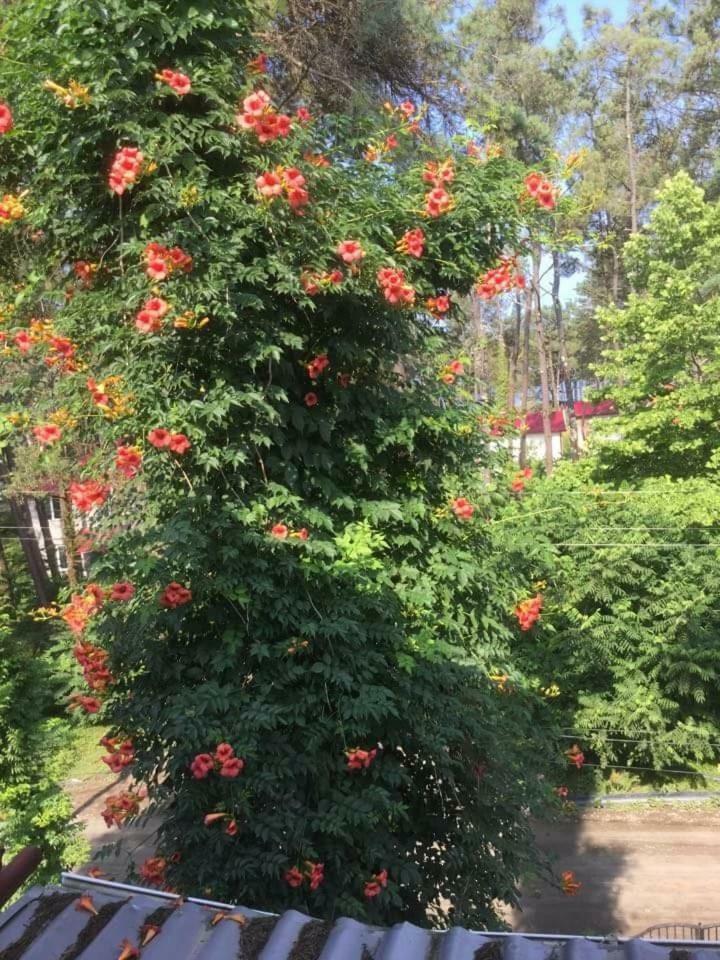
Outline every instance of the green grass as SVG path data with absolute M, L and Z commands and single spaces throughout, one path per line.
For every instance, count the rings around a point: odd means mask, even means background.
M 71 741 L 68 745 L 72 753 L 72 758 L 69 768 L 63 772 L 63 778 L 67 780 L 74 779 L 85 779 L 92 776 L 109 772 L 107 766 L 101 762 L 101 758 L 107 751 L 97 743 L 106 731 L 104 726 L 98 725 L 94 726 L 80 726 L 73 728 Z

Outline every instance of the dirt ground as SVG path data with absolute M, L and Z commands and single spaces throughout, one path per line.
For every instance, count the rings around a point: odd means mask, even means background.
M 111 774 L 98 774 L 66 782 L 63 787 L 73 800 L 76 817 L 84 826 L 84 835 L 91 847 L 92 866 L 100 867 L 108 880 L 126 881 L 132 864 L 138 865 L 154 853 L 154 831 L 157 825 L 150 822 L 120 829 L 116 827 L 108 828 L 101 815 L 108 796 L 127 788 L 127 782 Z M 100 859 L 95 859 L 101 851 L 106 851 Z
M 507 914 L 513 929 L 519 932 L 632 936 L 659 922 L 704 923 L 720 922 L 720 809 L 685 805 L 659 807 L 627 806 L 581 811 L 575 820 L 537 824 L 537 837 L 542 848 L 552 859 L 557 873 L 571 869 L 583 886 L 578 894 L 571 898 L 549 885 L 534 883 L 523 890 L 521 910 Z M 120 841 L 116 853 L 96 863 L 110 879 L 125 880 L 130 861 L 137 864 L 154 853 L 153 834 L 156 824 L 110 831 L 100 816 L 107 795 L 122 789 L 119 779 L 111 775 L 95 775 L 66 783 L 66 789 L 73 799 L 93 852 Z
M 572 870 L 583 886 L 574 898 L 541 883 L 523 890 L 522 909 L 510 915 L 514 931 L 633 936 L 658 923 L 720 923 L 720 809 L 685 805 L 655 807 L 628 806 L 582 811 L 575 821 L 537 824 L 537 840 L 553 861 L 557 872 Z

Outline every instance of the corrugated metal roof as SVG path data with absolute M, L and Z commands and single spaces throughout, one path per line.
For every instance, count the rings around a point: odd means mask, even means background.
M 193 899 L 183 900 L 171 895 L 66 873 L 59 887 L 34 887 L 0 916 L 0 960 L 118 960 L 126 943 L 140 948 L 150 923 L 161 926 L 160 932 L 142 948 L 142 960 L 681 960 L 720 960 L 720 946 L 696 941 L 655 942 L 644 940 L 617 941 L 592 938 L 472 932 L 458 927 L 441 933 L 402 923 L 386 930 L 343 917 L 330 926 L 291 909 L 279 916 L 248 909 Z M 97 915 L 77 907 L 79 899 L 90 893 Z

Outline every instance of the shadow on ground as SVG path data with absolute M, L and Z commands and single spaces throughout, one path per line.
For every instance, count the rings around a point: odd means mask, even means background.
M 626 847 L 622 844 L 611 841 L 606 842 L 592 835 L 583 818 L 555 823 L 537 823 L 536 836 L 541 849 L 551 860 L 556 875 L 572 870 L 581 887 L 576 896 L 569 896 L 550 883 L 539 881 L 526 883 L 522 889 L 521 910 L 515 910 L 512 915 L 513 930 L 524 932 L 599 935 L 617 933 L 624 925 L 624 920 L 618 908 L 619 890 L 627 863 Z
M 521 909 L 511 913 L 512 928 L 518 932 L 637 936 L 651 926 L 664 923 L 709 924 L 720 921 L 720 810 L 709 806 L 691 809 L 686 805 L 652 807 L 637 805 L 604 809 L 586 809 L 578 813 L 577 819 L 537 824 L 535 833 L 543 850 L 553 859 L 557 873 L 571 869 L 583 886 L 577 896 L 569 897 L 550 885 L 528 883 L 522 892 Z

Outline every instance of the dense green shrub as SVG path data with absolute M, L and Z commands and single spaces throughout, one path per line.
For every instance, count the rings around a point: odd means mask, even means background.
M 479 510 L 496 465 L 462 382 L 462 368 L 433 299 L 469 290 L 476 276 L 515 242 L 522 220 L 522 169 L 500 157 L 486 162 L 417 137 L 403 109 L 353 126 L 341 118 L 293 119 L 290 135 L 260 144 L 256 131 L 236 129 L 237 105 L 261 83 L 249 69 L 251 19 L 242 0 L 41 2 L 11 7 L 1 39 L 21 68 L 0 62 L 0 87 L 12 105 L 16 126 L 0 143 L 6 189 L 21 197 L 27 215 L 0 235 L 0 249 L 19 283 L 10 363 L 50 364 L 49 385 L 33 403 L 29 445 L 18 444 L 19 455 L 50 476 L 70 459 L 76 466 L 73 502 L 111 542 L 91 570 L 105 594 L 104 615 L 97 617 L 98 593 L 75 597 L 64 615 L 79 635 L 93 617 L 78 654 L 114 733 L 133 742 L 133 771 L 164 815 L 154 879 L 193 892 L 270 909 L 293 904 L 326 916 L 342 912 L 381 920 L 461 917 L 468 924 L 494 921 L 496 898 L 512 901 L 521 874 L 537 864 L 528 814 L 541 808 L 551 749 L 543 706 L 517 675 L 511 691 L 489 677 L 506 657 L 514 576 L 485 562 L 491 540 Z M 139 176 L 120 198 L 107 189 L 111 164 L 123 146 L 143 151 L 123 157 Z M 261 198 L 256 179 L 279 168 L 286 184 L 273 201 Z M 413 258 L 398 244 L 410 229 L 424 233 L 423 255 Z M 435 210 L 426 199 L 439 163 L 449 172 Z M 243 760 L 226 766 L 205 757 L 225 743 Z M 193 88 L 175 77 L 178 93 L 155 75 L 162 69 L 187 73 Z M 166 302 L 164 317 L 142 308 L 152 295 Z M 170 276 L 162 278 L 170 248 L 179 248 Z M 478 507 L 474 517 L 454 502 L 464 496 Z M 65 93 L 31 81 L 49 76 Z M 118 749 L 118 766 L 132 756 Z
M 40 646 L 18 638 L 8 618 L 4 616 L 0 622 L 0 847 L 4 848 L 8 857 L 30 844 L 40 846 L 44 855 L 43 863 L 32 882 L 56 879 L 60 869 L 75 865 L 86 851 L 73 824 L 71 799 L 59 789 L 58 780 L 67 755 L 64 745 L 68 734 L 68 721 L 54 717 L 58 687 L 54 662 Z
M 530 631 L 518 633 L 512 648 L 517 663 L 540 688 L 559 687 L 550 701 L 558 721 L 568 732 L 567 747 L 572 746 L 571 736 L 586 748 L 587 758 L 613 764 L 684 769 L 716 757 L 719 714 L 715 692 L 720 681 L 720 595 L 716 577 L 718 494 L 715 485 L 705 480 L 650 479 L 641 485 L 612 488 L 593 482 L 591 461 L 579 465 L 565 464 L 549 479 L 531 480 L 522 498 L 510 504 L 496 523 L 493 556 L 514 556 L 517 570 L 525 569 L 528 582 L 537 581 L 545 599 L 541 619 Z

